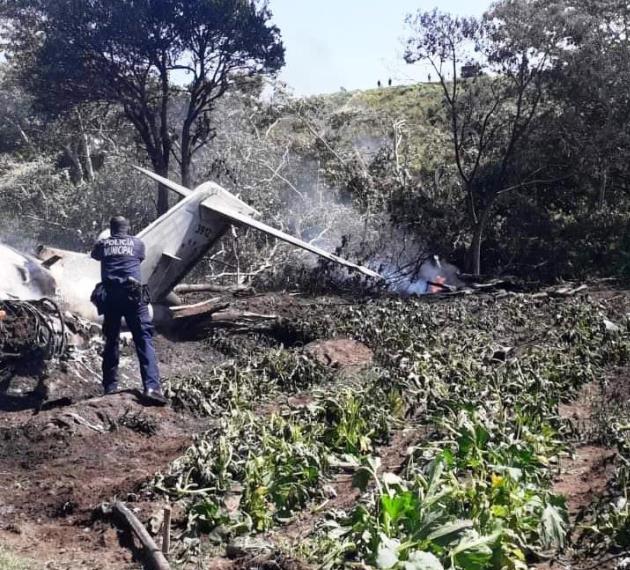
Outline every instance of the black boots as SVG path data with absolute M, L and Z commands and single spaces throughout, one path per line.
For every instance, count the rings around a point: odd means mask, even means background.
M 144 391 L 143 395 L 145 400 L 149 403 L 154 405 L 163 406 L 167 405 L 167 400 L 160 390 L 158 389 L 149 388 Z

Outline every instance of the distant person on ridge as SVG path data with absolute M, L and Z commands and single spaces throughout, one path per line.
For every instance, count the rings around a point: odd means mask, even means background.
M 117 216 L 110 219 L 110 236 L 97 242 L 91 253 L 92 258 L 101 262 L 101 283 L 95 288 L 92 299 L 100 314 L 104 314 L 103 331 L 106 340 L 103 355 L 103 384 L 105 395 L 118 391 L 119 338 L 123 316 L 132 334 L 140 367 L 145 399 L 154 404 L 163 405 L 167 403 L 162 393 L 156 355 L 153 343 L 153 327 L 148 306 L 148 293 L 141 283 L 140 266 L 145 257 L 145 246 L 143 242 L 130 234 L 130 224 L 123 216 Z

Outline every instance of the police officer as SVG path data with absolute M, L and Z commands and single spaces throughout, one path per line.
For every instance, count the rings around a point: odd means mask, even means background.
M 101 275 L 103 292 L 102 311 L 104 315 L 103 330 L 105 338 L 105 346 L 103 354 L 103 383 L 105 394 L 111 394 L 117 391 L 119 356 L 119 335 L 121 327 L 121 319 L 123 316 L 132 334 L 139 362 L 145 399 L 154 404 L 165 405 L 167 401 L 162 394 L 155 350 L 153 343 L 153 327 L 141 278 L 140 266 L 145 257 L 145 246 L 141 240 L 129 234 L 130 226 L 129 221 L 120 215 L 110 219 L 110 236 L 98 241 L 92 251 L 91 256 L 101 262 Z

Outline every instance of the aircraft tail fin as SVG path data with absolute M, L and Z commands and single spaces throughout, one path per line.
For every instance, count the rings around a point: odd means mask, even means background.
M 154 298 L 163 298 L 172 288 L 225 232 L 231 223 L 246 225 L 327 259 L 374 278 L 383 278 L 379 274 L 367 268 L 351 262 L 263 223 L 253 217 L 258 212 L 234 195 L 213 182 L 208 182 L 198 187 L 193 191 L 145 169 L 138 167 L 134 168 L 185 198 L 137 235 L 144 240 L 147 247 L 147 258 L 143 264 L 143 278 L 148 282 Z

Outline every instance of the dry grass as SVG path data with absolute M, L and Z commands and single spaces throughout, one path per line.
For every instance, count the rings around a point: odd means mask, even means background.
M 34 567 L 32 562 L 28 560 L 18 557 L 7 551 L 4 547 L 0 546 L 0 570 L 32 570 Z

